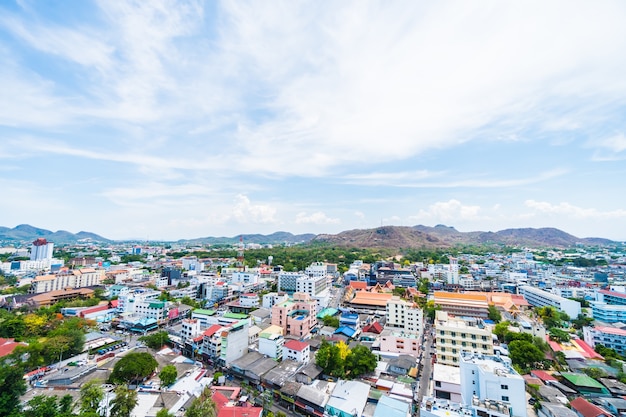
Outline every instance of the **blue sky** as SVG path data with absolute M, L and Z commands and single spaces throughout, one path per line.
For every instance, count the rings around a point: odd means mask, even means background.
M 319 2 L 90 1 L 18 1 L 0 4 L 0 153 L 1 225 L 11 227 L 24 223 L 53 230 L 91 231 L 112 239 L 172 239 L 288 231 L 294 233 L 328 233 L 386 225 L 449 224 L 461 231 L 496 230 L 517 227 L 556 227 L 580 237 L 596 236 L 626 241 L 626 24 L 626 4 L 620 1 L 438 2 L 392 1 Z

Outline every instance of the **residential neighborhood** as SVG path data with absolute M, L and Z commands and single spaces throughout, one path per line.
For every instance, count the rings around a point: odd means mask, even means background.
M 137 394 L 132 416 L 156 416 L 161 409 L 181 417 L 199 398 L 212 398 L 220 415 L 275 414 L 321 416 L 379 416 L 391 413 L 406 416 L 549 416 L 572 413 L 587 417 L 590 409 L 617 416 L 626 393 L 626 380 L 622 360 L 626 347 L 626 326 L 621 322 L 619 309 L 626 306 L 625 254 L 588 252 L 580 247 L 574 259 L 604 259 L 598 267 L 576 267 L 553 260 L 569 255 L 551 253 L 544 257 L 528 249 L 507 254 L 449 256 L 448 263 L 379 261 L 369 264 L 357 259 L 341 271 L 337 264 L 316 261 L 299 271 L 286 271 L 279 265 L 261 264 L 254 268 L 244 265 L 245 247 L 237 246 L 237 257 L 231 259 L 190 256 L 169 257 L 166 248 L 145 246 L 112 249 L 108 256 L 88 258 L 97 247 L 81 246 L 81 264 L 53 258 L 53 243 L 33 241 L 29 260 L 1 263 L 5 275 L 16 278 L 13 288 L 26 289 L 1 296 L 6 313 L 34 317 L 41 311 L 59 306 L 56 320 L 87 322 L 82 347 L 58 351 L 58 358 L 24 374 L 28 389 L 19 400 L 27 409 L 38 396 L 68 396 L 78 404 L 87 387 L 97 384 L 103 394 L 95 409 L 105 413 L 122 397 L 115 379 L 126 356 L 137 362 L 140 354 L 155 359 L 150 371 L 126 385 Z M 21 353 L 32 355 L 26 334 L 0 339 L 1 357 L 18 358 Z M 172 371 L 174 378 L 163 381 L 165 367 Z M 120 262 L 130 255 L 142 261 Z

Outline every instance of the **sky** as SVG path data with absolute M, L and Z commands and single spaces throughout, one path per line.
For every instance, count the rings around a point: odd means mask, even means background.
M 626 240 L 626 3 L 619 1 L 363 1 L 174 1 L 6 0 L 0 6 L 0 226 L 11 227 L 24 223 L 51 230 L 90 231 L 111 239 L 171 240 L 281 231 L 320 234 L 390 225 L 403 226 L 446 224 L 464 232 L 526 227 L 555 227 L 577 236 Z

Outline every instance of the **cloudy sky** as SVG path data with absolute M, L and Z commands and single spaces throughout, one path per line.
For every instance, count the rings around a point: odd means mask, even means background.
M 598 236 L 626 241 L 626 3 L 619 1 L 432 2 L 400 1 L 255 1 L 62 1 L 6 0 L 0 6 L 0 226 L 12 227 L 24 223 L 52 230 L 89 231 L 111 238 L 173 239 L 287 231 L 294 233 L 329 233 L 387 225 L 447 224 L 461 231 L 496 230 L 517 227 L 556 227 L 580 237 Z

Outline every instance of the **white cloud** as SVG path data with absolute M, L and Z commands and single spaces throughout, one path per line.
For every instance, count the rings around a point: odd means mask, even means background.
M 480 206 L 464 205 L 459 201 L 454 199 L 452 199 L 446 202 L 437 202 L 429 206 L 427 210 L 422 209 L 416 214 L 409 217 L 410 221 L 432 221 L 436 222 L 459 221 L 478 220 L 482 218 Z
M 320 211 L 309 214 L 306 212 L 301 212 L 296 215 L 295 224 L 315 224 L 319 225 L 326 224 L 337 224 L 341 221 L 337 218 L 332 218 L 328 217 L 325 213 Z
M 269 205 L 256 204 L 252 204 L 248 197 L 240 194 L 236 196 L 232 213 L 232 217 L 237 221 L 241 223 L 276 223 L 277 221 L 275 217 L 277 210 L 273 207 Z
M 577 219 L 614 219 L 626 217 L 626 210 L 622 209 L 603 211 L 593 208 L 584 208 L 578 207 L 566 202 L 562 202 L 558 204 L 553 204 L 548 202 L 544 202 L 532 200 L 526 200 L 524 203 L 526 207 L 534 209 L 536 213 L 541 213 L 556 216 L 564 216 Z
M 595 152 L 592 156 L 592 161 L 613 161 L 626 159 L 626 136 L 622 133 L 607 137 L 598 139 L 594 139 L 587 142 L 586 147 L 595 148 Z

